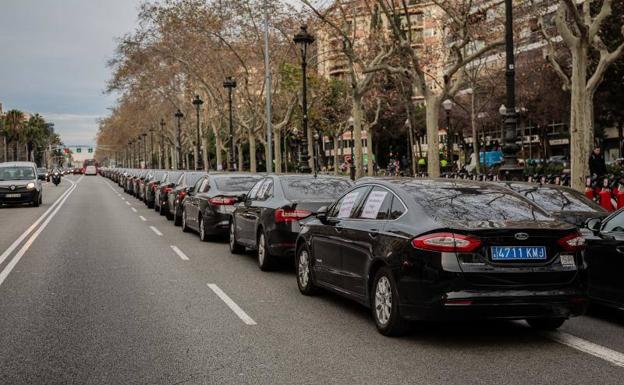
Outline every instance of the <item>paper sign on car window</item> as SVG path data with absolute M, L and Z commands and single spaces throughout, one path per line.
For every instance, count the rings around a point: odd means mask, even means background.
M 344 197 L 342 201 L 338 215 L 338 218 L 347 218 L 350 216 L 351 212 L 359 194 L 359 192 L 351 192 Z
M 387 191 L 372 191 L 367 200 L 363 211 L 360 218 L 376 219 L 380 209 L 388 193 Z

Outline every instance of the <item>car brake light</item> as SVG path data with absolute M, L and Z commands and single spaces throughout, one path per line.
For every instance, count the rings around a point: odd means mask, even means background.
M 581 251 L 585 249 L 585 238 L 578 232 L 574 232 L 560 239 L 557 243 L 566 251 L 572 252 Z
M 433 251 L 446 252 L 471 252 L 480 247 L 482 242 L 477 238 L 472 236 L 445 232 L 443 233 L 437 233 L 429 234 L 416 238 L 412 240 L 412 245 L 414 248 Z
M 276 223 L 296 221 L 303 219 L 312 215 L 312 212 L 308 210 L 295 210 L 277 209 L 275 212 L 275 221 Z
M 166 187 L 163 191 L 165 193 L 169 193 L 174 190 L 170 187 Z
M 229 197 L 219 196 L 218 197 L 210 198 L 209 201 L 210 204 L 219 206 L 226 205 L 232 205 L 236 203 L 237 199 L 233 197 Z
M 180 200 L 184 199 L 185 195 L 186 197 L 186 192 L 184 191 L 180 191 L 178 195 L 178 199 Z

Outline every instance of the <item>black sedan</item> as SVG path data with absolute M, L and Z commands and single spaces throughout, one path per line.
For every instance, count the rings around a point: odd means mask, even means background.
M 207 241 L 209 236 L 227 234 L 232 213 L 239 197 L 249 191 L 263 176 L 239 173 L 226 173 L 222 174 L 208 174 L 200 178 L 192 188 L 188 189 L 182 205 L 182 231 L 194 230 L 198 232 L 202 241 Z
M 294 256 L 295 243 L 300 230 L 300 225 L 299 221 L 310 216 L 322 206 L 327 206 L 353 185 L 348 179 L 338 177 L 303 175 L 270 175 L 255 185 L 245 197 L 244 202 L 236 207 L 230 227 L 230 251 L 235 254 L 243 252 L 245 247 L 256 250 L 257 254 L 258 264 L 261 270 L 267 270 L 274 266 L 278 258 Z
M 167 207 L 167 197 L 168 193 L 172 191 L 176 187 L 177 183 L 184 172 L 175 170 L 173 171 L 167 171 L 165 175 L 160 183 L 157 187 L 154 193 L 154 205 L 153 207 L 156 212 L 161 212 L 161 207 Z M 162 214 L 165 215 L 166 213 Z
M 583 314 L 587 306 L 586 277 L 582 255 L 584 239 L 573 225 L 555 220 L 531 202 L 499 185 L 465 181 L 407 180 L 366 182 L 354 188 L 326 209 L 319 210 L 317 218 L 306 222 L 297 241 L 296 267 L 298 287 L 303 294 L 312 294 L 318 285 L 369 306 L 379 331 L 386 335 L 400 334 L 405 328 L 405 320 L 482 319 L 526 319 L 531 326 L 542 329 L 557 329 L 567 318 Z
M 592 219 L 588 221 L 587 227 L 591 230 L 592 234 L 586 236 L 587 247 L 585 256 L 588 267 L 589 285 L 589 294 L 591 301 L 612 307 L 624 310 L 624 281 L 621 276 L 624 271 L 624 209 L 620 209 L 603 220 L 597 219 Z
M 181 226 L 182 222 L 182 206 L 184 199 L 189 191 L 197 182 L 201 178 L 207 174 L 205 172 L 187 171 L 181 175 L 175 185 L 165 190 L 166 194 L 166 199 L 163 199 L 160 214 L 166 216 L 168 220 L 173 220 L 175 226 Z
M 577 191 L 567 187 L 552 185 L 539 185 L 531 183 L 521 182 L 505 182 L 505 185 L 514 191 L 522 195 L 556 218 L 569 223 L 573 224 L 579 228 L 584 226 L 588 219 L 597 218 L 604 218 L 609 214 L 606 210 Z

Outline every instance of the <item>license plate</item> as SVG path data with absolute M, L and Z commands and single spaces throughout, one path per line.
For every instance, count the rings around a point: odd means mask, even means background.
M 505 247 L 496 246 L 491 248 L 491 257 L 493 261 L 502 261 L 525 260 L 547 260 L 546 248 L 542 246 L 503 246 Z
M 21 196 L 21 194 L 6 194 L 6 198 L 20 198 Z
M 561 254 L 560 257 L 561 264 L 566 267 L 575 267 L 575 262 L 574 255 L 565 254 Z

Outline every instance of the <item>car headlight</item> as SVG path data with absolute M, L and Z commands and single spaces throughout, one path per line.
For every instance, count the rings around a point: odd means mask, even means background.
M 35 187 L 35 183 L 31 182 L 27 184 L 26 188 L 29 189 L 34 189 Z

